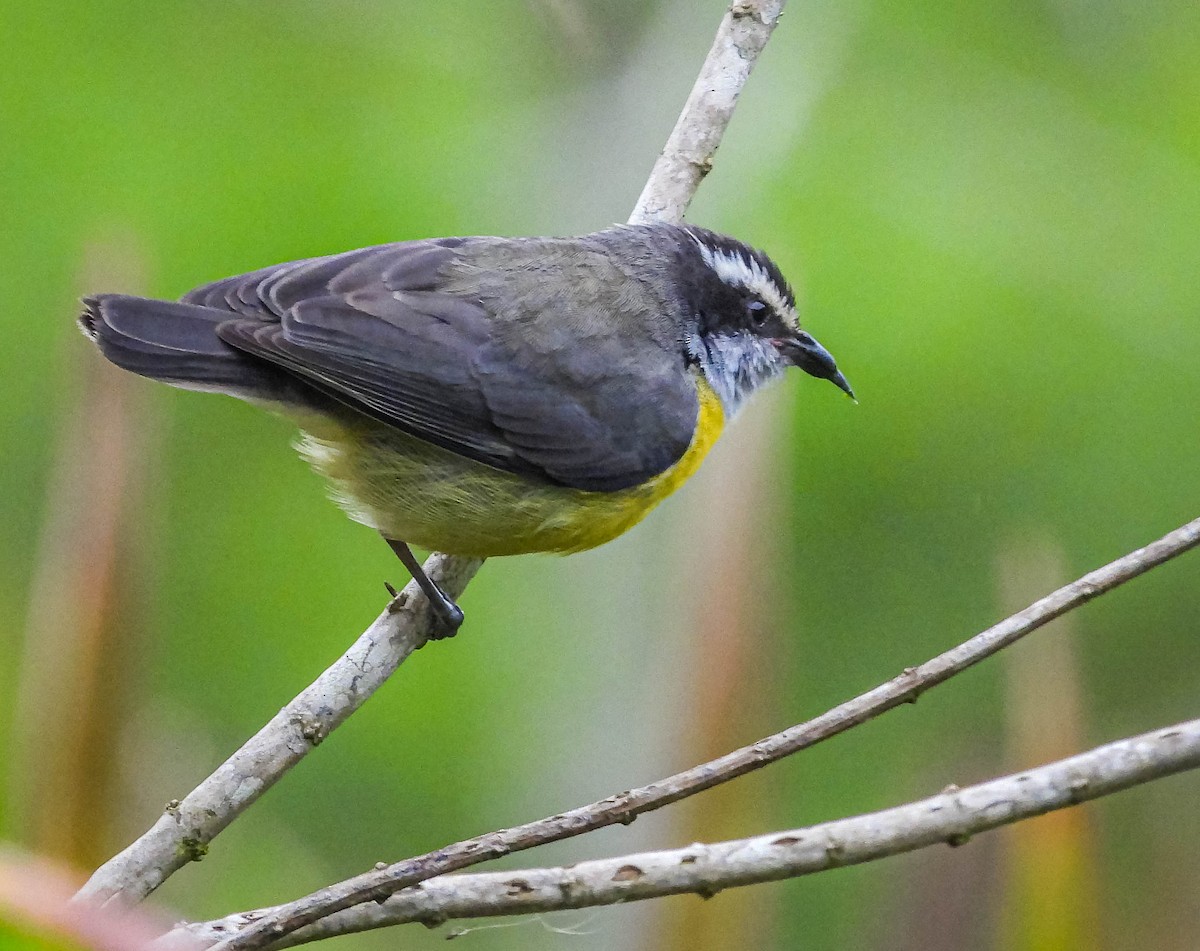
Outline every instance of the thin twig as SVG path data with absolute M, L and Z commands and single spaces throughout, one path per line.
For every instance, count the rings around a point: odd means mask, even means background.
M 734 2 L 720 24 L 714 42 L 674 128 L 630 217 L 630 224 L 681 220 L 701 182 L 712 168 L 714 158 L 743 88 L 782 13 L 785 0 L 751 0 L 747 2 Z
M 204 856 L 209 842 L 366 701 L 382 685 L 411 652 L 426 643 L 430 628 L 429 604 L 412 581 L 395 600 L 339 659 L 181 801 L 170 803 L 152 828 L 97 870 L 76 897 L 96 901 L 119 899 L 126 903 L 146 897 L 177 869 Z M 427 562 L 426 570 L 451 597 L 457 597 L 483 561 L 436 555 Z
M 203 856 L 211 840 L 366 700 L 414 649 L 425 643 L 431 630 L 425 599 L 410 582 L 403 595 L 416 610 L 381 615 L 348 652 L 182 801 L 171 804 L 150 830 L 98 869 L 77 896 L 82 899 L 135 901 L 144 898 L 180 867 Z M 727 11 L 696 84 L 629 221 L 681 221 L 723 135 L 741 89 L 779 17 L 785 0 L 739 0 Z M 458 596 L 481 565 L 481 561 L 434 554 L 424 568 L 453 598 Z
M 434 926 L 455 919 L 551 912 L 649 899 L 673 894 L 696 893 L 708 898 L 727 888 L 801 876 L 837 867 L 859 864 L 941 843 L 959 846 L 978 833 L 1107 795 L 1172 774 L 1200 767 L 1200 719 L 1095 748 L 1088 752 L 1020 773 L 961 789 L 952 786 L 936 796 L 878 812 L 751 838 L 584 862 L 567 867 L 443 876 L 393 896 L 382 904 L 366 903 L 325 918 L 272 945 L 272 950 L 331 937 L 410 922 Z M 275 910 L 267 909 L 181 928 L 208 944 Z
M 401 889 L 481 862 L 618 823 L 629 823 L 640 814 L 662 807 L 762 767 L 847 730 L 904 703 L 914 702 L 921 692 L 969 668 L 1063 614 L 1200 544 L 1200 517 L 1152 543 L 1087 574 L 950 650 L 815 718 L 672 777 L 558 815 L 480 836 L 340 882 L 277 908 L 221 944 L 220 951 L 240 951 L 267 946 L 295 930 L 360 903 L 383 900 Z

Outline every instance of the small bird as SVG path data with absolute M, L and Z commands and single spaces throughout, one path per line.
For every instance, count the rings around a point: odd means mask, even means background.
M 451 636 L 462 622 L 462 611 L 424 572 L 407 543 L 452 554 L 485 557 L 533 552 L 569 553 L 593 548 L 625 532 L 694 473 L 722 430 L 754 391 L 794 366 L 854 394 L 829 352 L 798 325 L 794 293 L 768 256 L 730 237 L 689 225 L 618 226 L 582 237 L 458 237 L 392 243 L 274 266 L 200 286 L 175 303 L 111 293 L 86 297 L 79 326 L 111 362 L 129 371 L 179 387 L 227 393 L 295 420 L 303 432 L 298 451 L 331 483 L 333 497 L 352 518 L 380 532 L 429 599 L 441 623 L 434 636 Z

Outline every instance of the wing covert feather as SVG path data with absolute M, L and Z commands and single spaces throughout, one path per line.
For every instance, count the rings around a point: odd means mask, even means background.
M 582 340 L 560 333 L 566 326 L 540 318 L 529 323 L 557 331 L 530 343 L 511 323 L 529 318 L 496 299 L 496 268 L 487 268 L 488 291 L 476 294 L 458 264 L 470 258 L 472 242 L 486 242 L 493 260 L 497 239 L 453 239 L 387 245 L 281 265 L 205 285 L 183 299 L 232 314 L 217 330 L 226 344 L 276 365 L 325 394 L 416 437 L 491 466 L 555 484 L 604 493 L 637 485 L 670 467 L 690 445 L 698 411 L 697 391 L 679 356 L 657 347 L 637 349 L 607 333 Z

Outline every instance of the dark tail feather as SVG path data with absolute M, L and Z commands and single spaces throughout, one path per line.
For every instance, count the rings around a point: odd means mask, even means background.
M 85 299 L 78 325 L 112 363 L 132 372 L 181 387 L 223 392 L 243 398 L 278 399 L 295 384 L 273 367 L 222 343 L 216 332 L 217 325 L 234 316 L 228 312 L 201 306 L 106 293 Z

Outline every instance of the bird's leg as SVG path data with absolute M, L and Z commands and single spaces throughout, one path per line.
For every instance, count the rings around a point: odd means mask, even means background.
M 422 566 L 405 542 L 384 538 L 429 600 L 435 615 L 441 623 L 430 635 L 430 639 L 436 640 L 455 636 L 464 619 L 464 614 L 455 602 L 431 579 L 425 573 Z

